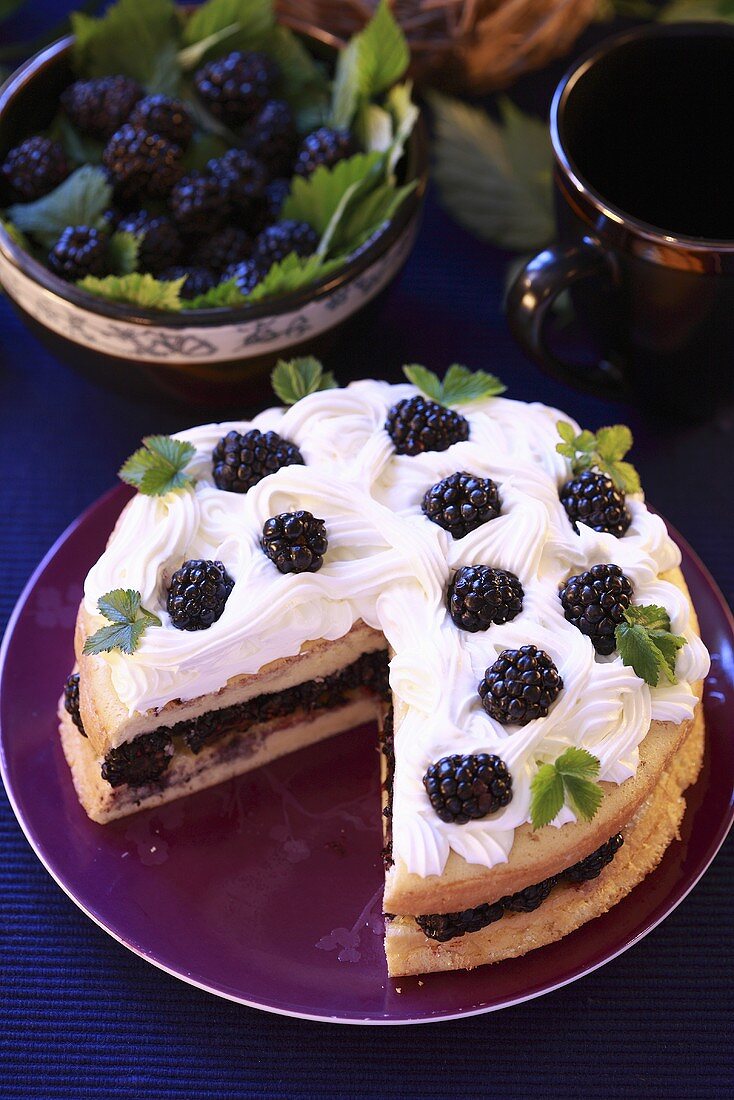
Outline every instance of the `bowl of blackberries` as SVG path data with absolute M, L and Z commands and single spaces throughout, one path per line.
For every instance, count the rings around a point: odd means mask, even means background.
M 379 5 L 370 23 L 345 46 L 279 23 L 269 0 L 210 0 L 196 8 L 175 6 L 171 0 L 122 0 L 100 17 L 72 15 L 72 32 L 31 59 L 0 87 L 0 285 L 28 325 L 59 357 L 102 383 L 131 395 L 161 392 L 195 405 L 241 406 L 258 399 L 261 386 L 278 358 L 323 353 L 377 302 L 406 261 L 417 233 L 427 171 L 426 140 L 410 83 L 404 79 L 410 52 L 386 0 Z

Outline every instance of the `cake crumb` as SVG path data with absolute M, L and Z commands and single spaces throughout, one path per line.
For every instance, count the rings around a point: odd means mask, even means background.
M 395 987 L 395 989 L 396 993 L 400 994 L 402 992 L 402 988 L 400 987 Z

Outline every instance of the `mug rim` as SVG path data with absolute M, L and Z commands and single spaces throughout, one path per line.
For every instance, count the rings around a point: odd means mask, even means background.
M 734 39 L 734 25 L 715 21 L 691 21 L 677 23 L 645 25 L 620 32 L 605 38 L 582 54 L 565 73 L 555 89 L 550 108 L 550 136 L 556 167 L 564 181 L 572 185 L 574 198 L 580 200 L 586 211 L 590 208 L 604 221 L 592 223 L 598 231 L 620 238 L 631 235 L 641 238 L 664 250 L 680 251 L 695 255 L 710 262 L 714 254 L 727 253 L 734 254 L 734 238 L 719 238 L 697 237 L 679 233 L 670 233 L 658 226 L 639 218 L 610 202 L 587 180 L 564 144 L 563 117 L 567 103 L 577 84 L 596 62 L 631 42 L 652 38 L 684 37 L 690 35 Z

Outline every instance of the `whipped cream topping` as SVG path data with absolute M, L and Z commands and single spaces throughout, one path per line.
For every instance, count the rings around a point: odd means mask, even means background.
M 135 654 L 105 653 L 117 694 L 131 715 L 219 690 L 235 674 L 254 673 L 274 659 L 296 655 L 307 640 L 340 638 L 360 619 L 384 633 L 391 648 L 390 684 L 404 715 L 396 733 L 393 820 L 393 854 L 421 877 L 442 872 L 451 849 L 470 862 L 490 867 L 508 859 L 515 829 L 529 820 L 530 784 L 539 762 L 552 761 L 570 745 L 584 746 L 601 760 L 600 779 L 620 783 L 636 773 L 640 745 L 654 719 L 678 723 L 692 717 L 697 700 L 691 686 L 708 672 L 708 654 L 692 628 L 686 596 L 659 575 L 679 563 L 680 555 L 661 519 L 648 511 L 641 497 L 627 497 L 633 523 L 622 539 L 581 526 L 575 533 L 558 498 L 558 488 L 569 476 L 568 462 L 556 453 L 558 410 L 496 397 L 458 407 L 470 424 L 470 438 L 442 452 L 398 456 L 383 426 L 390 406 L 416 393 L 415 387 L 368 380 L 307 396 L 288 410 L 273 407 L 250 421 L 201 426 L 176 435 L 197 448 L 189 467 L 196 486 L 155 499 L 138 494 L 124 510 L 104 554 L 86 577 L 85 607 L 94 616 L 99 595 L 121 586 L 139 590 L 143 605 L 160 616 L 163 626 L 147 630 Z M 633 583 L 635 603 L 663 605 L 669 612 L 673 631 L 688 638 L 677 659 L 678 684 L 650 688 L 615 656 L 601 657 L 563 614 L 557 587 L 570 575 L 606 562 L 618 564 Z M 558 667 L 565 686 L 547 716 L 521 728 L 497 724 L 481 707 L 476 685 L 502 650 L 529 643 L 547 651 Z M 491 817 L 461 825 L 442 823 L 429 804 L 422 781 L 427 766 L 446 754 L 498 753 L 513 773 L 513 798 L 509 805 Z M 445 592 L 456 568 L 480 563 L 513 571 L 525 588 L 523 610 L 513 621 L 474 635 L 456 628 L 446 611 Z M 217 490 L 212 479 L 212 450 L 227 430 L 275 430 L 299 446 L 307 465 L 285 467 L 241 495 Z M 164 606 L 170 576 L 185 560 L 201 557 L 221 560 L 236 583 L 220 619 L 206 631 L 188 632 L 173 628 Z M 463 470 L 498 483 L 503 513 L 457 541 L 421 513 L 425 490 L 449 474 Z M 322 568 L 315 574 L 281 575 L 259 547 L 262 525 L 269 516 L 302 508 L 325 520 L 330 545 Z M 553 822 L 558 827 L 575 817 L 566 807 Z

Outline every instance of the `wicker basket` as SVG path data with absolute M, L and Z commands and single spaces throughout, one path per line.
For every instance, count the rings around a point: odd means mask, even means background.
M 413 56 L 412 75 L 419 83 L 436 85 L 449 90 L 468 90 L 484 92 L 506 87 L 524 72 L 540 67 L 567 51 L 598 10 L 598 0 L 392 0 L 393 9 L 409 40 Z M 365 24 L 376 6 L 378 0 L 275 0 L 281 20 L 295 30 L 315 31 L 330 40 L 345 41 Z

